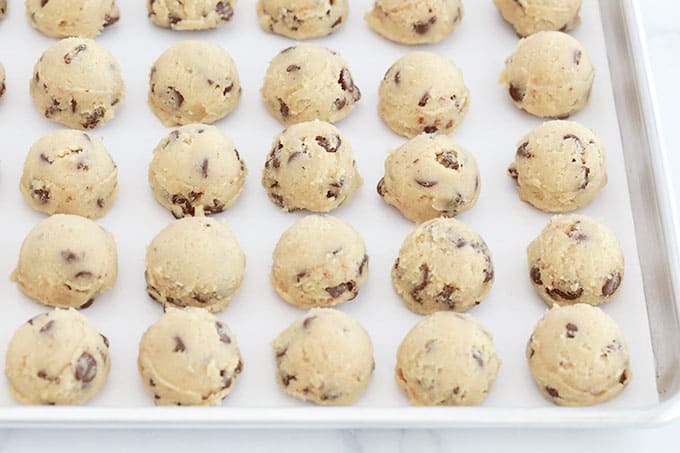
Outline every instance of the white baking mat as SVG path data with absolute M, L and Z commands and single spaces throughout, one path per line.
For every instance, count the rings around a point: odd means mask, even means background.
M 278 300 L 268 281 L 272 250 L 281 233 L 304 214 L 280 212 L 268 199 L 260 184 L 261 172 L 273 137 L 283 128 L 266 113 L 258 92 L 269 60 L 293 41 L 262 32 L 257 23 L 254 0 L 239 1 L 233 22 L 219 30 L 197 33 L 180 33 L 159 29 L 148 22 L 144 0 L 118 0 L 123 19 L 97 39 L 119 59 L 128 91 L 113 121 L 92 133 L 101 135 L 119 167 L 120 192 L 112 209 L 100 222 L 116 236 L 121 269 L 115 289 L 101 296 L 84 312 L 111 341 L 112 368 L 107 384 L 90 405 L 126 407 L 153 406 L 152 398 L 144 391 L 136 369 L 137 344 L 142 334 L 163 312 L 145 293 L 144 258 L 146 245 L 173 217 L 155 202 L 147 184 L 147 167 L 157 142 L 168 132 L 146 106 L 149 67 L 165 48 L 182 39 L 207 39 L 226 47 L 237 63 L 243 85 L 243 96 L 237 111 L 216 125 L 232 137 L 250 170 L 244 194 L 229 211 L 218 216 L 232 226 L 248 258 L 244 285 L 226 312 L 219 315 L 235 332 L 244 358 L 245 369 L 224 407 L 289 407 L 306 405 L 283 394 L 274 383 L 274 363 L 268 342 L 303 312 Z M 454 138 L 477 156 L 482 176 L 482 192 L 477 205 L 459 218 L 481 232 L 493 253 L 496 272 L 495 286 L 480 306 L 469 311 L 494 332 L 497 351 L 503 362 L 496 384 L 484 405 L 499 408 L 552 407 L 535 388 L 524 359 L 524 347 L 533 327 L 546 308 L 532 288 L 528 279 L 525 249 L 550 218 L 519 200 L 512 180 L 505 173 L 521 136 L 542 122 L 514 108 L 504 88 L 496 82 L 505 60 L 518 42 L 513 30 L 502 21 L 490 0 L 466 0 L 464 21 L 449 39 L 438 45 L 418 47 L 447 55 L 461 67 L 471 94 L 471 108 Z M 335 35 L 316 41 L 341 52 L 348 61 L 355 80 L 364 95 L 349 118 L 338 124 L 353 145 L 358 167 L 366 182 L 350 204 L 333 213 L 356 227 L 364 235 L 370 256 L 369 278 L 355 301 L 339 306 L 365 326 L 374 341 L 376 368 L 371 385 L 357 407 L 406 407 L 408 402 L 398 389 L 393 376 L 396 348 L 403 337 L 420 318 L 406 309 L 391 287 L 390 270 L 403 238 L 415 227 L 379 199 L 374 187 L 382 175 L 385 154 L 405 141 L 383 126 L 376 112 L 378 85 L 388 67 L 399 57 L 417 48 L 394 45 L 372 33 L 361 18 L 372 2 L 354 0 L 350 20 Z M 54 42 L 30 28 L 24 16 L 23 2 L 11 1 L 9 15 L 0 24 L 0 60 L 7 69 L 7 93 L 0 102 L 0 211 L 6 216 L 0 227 L 0 364 L 12 333 L 21 323 L 47 309 L 22 296 L 9 279 L 23 238 L 44 215 L 30 210 L 17 189 L 24 158 L 33 141 L 58 126 L 40 116 L 29 97 L 28 86 L 34 64 L 44 50 Z M 653 357 L 620 140 L 597 1 L 585 0 L 582 13 L 583 24 L 572 34 L 586 46 L 598 70 L 589 106 L 572 118 L 600 131 L 609 157 L 609 183 L 593 203 L 581 212 L 605 221 L 621 239 L 627 260 L 622 292 L 603 309 L 620 323 L 628 339 L 633 373 L 632 383 L 619 397 L 605 406 L 613 408 L 641 408 L 657 403 Z M 14 405 L 3 373 L 0 377 L 0 406 Z

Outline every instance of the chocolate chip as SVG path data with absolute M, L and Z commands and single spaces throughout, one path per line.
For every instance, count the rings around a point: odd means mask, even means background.
M 327 393 L 322 394 L 320 398 L 322 401 L 333 400 L 340 398 L 342 395 L 342 393 L 335 393 L 325 392 Z
M 517 86 L 511 83 L 509 86 L 509 93 L 512 99 L 516 102 L 520 102 L 524 99 L 525 95 L 525 92 Z
M 97 373 L 97 365 L 96 361 L 92 355 L 86 352 L 83 352 L 76 362 L 75 375 L 76 380 L 80 381 L 84 383 L 88 383 L 92 381 L 96 377 Z
M 436 181 L 428 181 L 417 179 L 415 179 L 415 182 L 419 185 L 426 188 L 430 188 L 435 186 L 439 183 Z
M 32 197 L 38 201 L 42 204 L 46 204 L 50 199 L 50 191 L 46 189 L 36 189 L 32 191 Z
M 222 21 L 229 21 L 233 17 L 234 13 L 233 9 L 229 1 L 220 1 L 216 4 L 215 11 L 220 17 Z
M 228 376 L 226 371 L 227 370 L 224 369 L 220 370 L 220 375 L 223 379 L 223 389 L 229 388 L 232 384 L 233 382 L 232 378 Z
M 269 195 L 271 200 L 278 206 L 282 208 L 284 207 L 284 201 L 283 197 L 279 194 L 274 193 L 270 193 Z
M 307 276 L 307 272 L 305 271 L 303 271 L 296 274 L 296 281 L 298 284 L 301 280 L 303 278 Z
M 336 19 L 336 20 L 331 26 L 331 28 L 334 28 L 338 26 L 342 23 L 342 16 L 341 16 Z
M 227 333 L 226 332 L 224 326 L 221 322 L 217 321 L 215 323 L 215 327 L 220 340 L 222 342 L 226 344 L 231 344 L 231 340 Z
M 621 283 L 621 276 L 619 272 L 615 272 L 610 275 L 605 283 L 602 287 L 601 291 L 603 296 L 608 297 L 612 296 L 616 292 L 619 287 Z
M 545 391 L 553 398 L 559 398 L 560 395 L 559 394 L 557 390 L 551 387 L 547 386 L 545 386 Z
M 298 379 L 295 377 L 297 376 L 285 374 L 287 375 L 281 375 L 281 380 L 283 385 L 287 387 L 290 383 L 291 381 L 296 380 Z
M 290 115 L 290 111 L 288 106 L 281 98 L 277 98 L 277 99 L 279 103 L 279 110 L 282 117 L 286 118 Z
M 288 158 L 287 160 L 287 164 L 289 164 L 294 160 L 301 155 L 301 152 L 297 151 L 291 153 Z
M 81 126 L 86 129 L 92 129 L 96 127 L 99 123 L 101 119 L 105 116 L 106 110 L 101 106 L 96 108 L 85 117 L 84 123 L 81 123 Z
M 369 258 L 367 254 L 365 254 L 360 264 L 359 263 L 358 274 L 361 275 L 362 275 L 369 262 Z
M 482 355 L 480 351 L 474 351 L 472 354 L 473 359 L 475 360 L 480 368 L 483 368 L 484 366 L 484 360 Z
M 41 0 L 41 4 L 40 2 L 41 7 L 43 7 L 50 1 L 48 0 Z
M 68 263 L 70 263 L 74 262 L 78 260 L 78 256 L 73 252 L 70 250 L 65 250 L 61 252 L 62 259 Z
M 419 267 L 421 274 L 421 282 L 412 289 L 411 294 L 412 298 L 417 302 L 422 304 L 422 299 L 420 293 L 429 285 L 430 281 L 430 271 L 429 267 L 426 263 L 422 263 Z M 398 259 L 395 263 L 395 267 L 398 267 L 399 261 Z
M 425 21 L 420 21 L 413 24 L 412 26 L 415 33 L 422 35 L 426 34 L 430 29 L 429 28 L 437 22 L 437 16 L 432 16 L 429 20 Z
M 199 192 L 195 192 L 191 191 L 186 197 L 181 194 L 176 194 L 172 196 L 171 200 L 173 204 L 181 207 L 183 215 L 195 215 L 195 209 L 193 203 L 197 201 L 203 194 Z
M 313 321 L 313 320 L 317 318 L 317 316 L 311 316 L 304 319 L 302 326 L 304 329 L 308 329 L 311 324 Z
M 109 348 L 110 344 L 108 338 L 102 334 L 100 334 L 101 337 L 106 347 Z
M 385 183 L 384 178 L 381 178 L 378 183 L 376 187 L 377 192 L 382 198 L 385 194 Z
M 619 383 L 623 385 L 625 385 L 628 379 L 628 376 L 627 371 L 624 371 L 621 375 L 619 379 Z
M 348 68 L 343 68 L 340 73 L 338 81 L 344 91 L 350 92 L 354 91 L 355 87 L 351 74 Z
M 347 102 L 345 98 L 338 98 L 334 101 L 334 105 L 336 109 L 337 110 L 341 110 L 345 107 Z
M 71 99 L 70 104 L 72 113 L 75 113 L 77 108 L 77 101 L 76 103 L 75 99 Z
M 300 66 L 295 64 L 292 64 L 287 67 L 286 71 L 290 73 L 291 72 L 295 72 L 300 70 L 301 68 Z
M 202 176 L 204 179 L 208 177 L 209 164 L 209 160 L 210 159 L 206 158 L 202 161 L 201 168 L 201 172 Z
M 40 156 L 40 160 L 49 164 L 52 164 L 53 162 L 53 160 L 51 160 L 43 153 L 41 153 Z
M 421 98 L 418 103 L 418 106 L 422 107 L 426 106 L 429 100 L 430 100 L 430 96 L 429 92 L 426 92 Z
M 437 126 L 435 125 L 430 125 L 423 128 L 423 130 L 424 132 L 429 134 L 437 132 L 439 130 Z
M 187 349 L 183 341 L 179 336 L 175 336 L 174 339 L 175 343 L 174 352 L 183 352 Z
M 79 271 L 79 272 L 75 274 L 74 278 L 90 278 L 94 276 L 94 275 L 92 272 L 88 271 Z
M 94 298 L 90 298 L 83 304 L 78 308 L 83 309 L 85 309 L 90 307 L 94 302 Z
M 69 53 L 65 54 L 63 58 L 65 64 L 71 64 L 73 58 L 82 52 L 86 51 L 87 45 L 83 43 L 77 46 L 71 51 Z
M 590 183 L 590 179 L 589 174 L 590 176 L 590 169 L 586 166 L 581 167 L 584 171 L 584 180 L 582 184 L 579 187 L 580 190 L 584 190 L 588 185 Z
M 468 244 L 467 240 L 466 240 L 463 238 L 457 238 L 455 242 L 456 248 L 462 248 Z
M 459 289 L 455 287 L 450 285 L 445 285 L 441 291 L 436 295 L 435 299 L 437 303 L 445 305 L 450 309 L 455 309 L 455 292 Z
M 102 208 L 104 208 L 104 199 L 102 198 L 98 198 L 96 202 L 97 206 L 101 209 Z
M 484 276 L 484 278 L 483 283 L 487 283 L 493 280 L 494 278 L 495 273 L 489 257 L 487 255 L 487 267 L 483 270 Z
M 184 102 L 184 97 L 181 92 L 178 91 L 175 87 L 169 86 L 167 88 L 167 92 L 170 98 L 176 109 L 177 109 L 181 108 Z
M 559 299 L 570 300 L 576 300 L 582 295 L 584 291 L 582 287 L 580 287 L 575 291 L 563 290 L 559 288 L 549 288 L 551 289 L 546 288 L 546 292 L 551 298 L 555 300 Z
M 577 50 L 574 51 L 573 56 L 573 60 L 575 65 L 579 65 L 581 60 L 582 55 L 582 51 L 577 49 Z
M 457 160 L 457 154 L 453 151 L 448 151 L 444 152 L 436 153 L 436 159 L 438 163 L 446 168 L 454 170 L 459 170 L 461 166 Z
M 530 273 L 530 277 L 533 283 L 539 286 L 543 284 L 541 277 L 541 273 L 539 268 L 535 266 L 531 268 Z
M 106 14 L 104 20 L 103 27 L 108 27 L 118 22 L 120 18 L 120 16 L 112 16 L 108 14 Z
M 565 327 L 566 327 L 566 337 L 569 338 L 574 338 L 575 334 L 578 330 L 578 328 L 575 324 L 571 323 L 567 323 Z
M 320 147 L 324 149 L 329 153 L 333 153 L 337 152 L 340 147 L 342 143 L 340 136 L 336 135 L 332 135 L 328 137 L 324 136 L 316 136 L 315 140 Z
M 510 166 L 507 171 L 508 175 L 516 181 L 518 180 L 518 173 L 517 169 L 513 166 Z
M 242 372 L 243 368 L 243 363 L 240 359 L 235 369 L 234 370 L 234 374 L 239 374 Z
M 84 171 L 88 171 L 89 169 L 89 165 L 83 161 L 79 161 L 76 166 L 76 169 L 79 170 Z
M 401 80 L 401 75 L 400 71 L 397 71 L 394 76 L 394 80 L 395 84 L 399 85 Z
M 42 326 L 39 331 L 39 333 L 43 334 L 49 331 L 53 328 L 55 322 L 54 320 L 50 320 Z
M 516 151 L 516 155 L 517 157 L 529 159 L 534 157 L 534 155 L 530 152 L 527 149 L 529 143 L 528 142 L 524 142 L 518 147 Z
M 277 351 L 275 357 L 277 358 L 275 359 L 280 359 L 284 357 L 285 356 L 287 352 L 287 348 L 282 350 Z
M 222 95 L 225 96 L 232 91 L 234 86 L 233 82 L 226 86 L 225 85 L 224 91 L 223 89 Z
M 458 395 L 460 391 L 460 387 L 458 386 L 456 386 L 452 391 L 452 392 L 454 395 Z
M 347 291 L 353 292 L 357 289 L 355 281 L 347 281 L 333 287 L 326 287 L 325 290 L 332 298 L 337 298 Z

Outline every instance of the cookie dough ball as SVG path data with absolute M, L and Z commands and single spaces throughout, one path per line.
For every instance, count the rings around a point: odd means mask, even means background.
M 169 307 L 161 319 L 147 329 L 140 342 L 138 360 L 138 368 L 145 387 L 154 397 L 155 405 L 218 405 L 228 396 L 243 369 L 243 364 L 236 339 L 229 329 L 213 315 L 204 309 L 191 307 L 183 309 Z
M 349 11 L 348 0 L 259 0 L 257 4 L 257 12 L 260 24 L 264 30 L 298 40 L 302 40 L 321 37 L 333 33 L 347 20 Z
M 315 119 L 334 123 L 341 120 L 347 116 L 361 97 L 361 90 L 355 85 L 347 63 L 337 52 L 314 44 L 302 44 L 283 50 L 272 60 L 267 70 L 263 86 L 261 91 L 266 107 L 273 116 L 286 126 Z
M 6 89 L 6 85 L 5 80 L 6 80 L 4 67 L 0 62 L 0 98 L 5 93 Z
M 583 215 L 565 215 L 553 217 L 537 238 L 529 244 L 527 251 L 530 277 L 535 289 L 548 305 L 569 305 L 579 303 L 599 305 L 613 298 L 621 285 L 624 274 L 624 256 L 620 243 L 611 230 L 601 223 Z
M 389 69 L 380 85 L 378 110 L 381 117 L 394 132 L 407 137 L 413 137 L 422 133 L 436 133 L 451 134 L 462 122 L 467 111 L 470 99 L 468 90 L 464 83 L 462 72 L 452 61 L 440 55 L 428 52 L 413 52 L 401 58 Z
M 214 313 L 225 310 L 241 285 L 245 271 L 246 258 L 227 223 L 204 217 L 185 217 L 170 224 L 159 233 L 147 248 L 145 277 L 147 284 L 147 292 L 153 299 L 165 306 L 192 306 L 204 308 Z
M 419 322 L 408 334 L 399 346 L 395 374 L 398 385 L 414 405 L 425 406 L 466 406 L 479 405 L 487 396 L 496 379 L 501 361 L 497 358 L 491 334 L 472 316 L 464 314 L 445 312 L 438 312 L 428 316 Z
M 491 254 L 486 244 L 479 234 L 461 222 L 451 218 L 437 218 L 419 225 L 404 241 L 392 271 L 392 283 L 408 308 L 416 314 L 428 314 L 439 311 L 450 311 L 463 312 L 480 303 L 492 286 L 494 278 L 494 270 Z
M 23 242 L 17 266 L 10 277 L 25 295 L 45 305 L 59 307 L 85 308 L 92 304 L 97 295 L 111 288 L 117 279 L 117 251 L 113 236 L 93 221 L 76 215 L 56 214 L 40 222 L 27 236 Z
M 202 124 L 193 124 L 181 127 L 167 135 L 155 149 L 153 159 L 149 167 L 149 183 L 157 201 L 177 218 L 188 216 L 220 213 L 232 205 L 243 190 L 247 173 L 247 169 L 232 141 L 216 127 Z
M 576 39 L 563 32 L 539 32 L 521 40 L 513 53 L 506 61 L 506 66 L 499 80 L 506 86 L 514 105 L 537 117 L 546 117 L 565 118 L 585 107 L 589 99 L 595 73 L 594 68 L 586 50 Z
M 219 46 L 206 41 L 189 40 L 177 43 L 165 51 L 156 61 L 151 69 L 148 102 L 152 110 L 165 126 L 169 127 L 194 123 L 212 123 L 226 116 L 235 109 L 240 99 L 242 90 L 236 66 L 229 54 Z
M 607 183 L 607 166 L 606 155 L 601 141 L 595 132 L 575 122 L 557 120 L 544 123 L 525 136 L 518 144 L 514 161 L 508 169 L 508 174 L 516 181 L 520 198 L 524 201 L 545 212 L 568 212 L 588 205 Z
M 76 130 L 57 130 L 42 137 L 31 147 L 26 158 L 20 184 L 20 189 L 27 203 L 34 209 L 51 215 L 56 213 L 73 214 L 91 218 L 97 218 L 103 216 L 111 206 L 117 192 L 117 168 L 101 139 Z
M 156 26 L 181 31 L 214 29 L 230 21 L 234 14 L 234 8 L 238 0 L 147 0 L 148 17 Z
M 115 24 L 120 19 L 120 13 L 115 0 L 26 0 L 26 14 L 31 25 L 46 36 L 54 38 L 80 37 L 89 38 L 94 38 L 100 34 L 104 28 Z
M 368 257 L 362 236 L 348 224 L 331 216 L 312 215 L 301 219 L 283 233 L 273 253 L 273 263 L 271 275 L 271 281 L 278 294 L 287 302 L 293 305 L 304 308 L 331 306 L 354 299 L 368 274 Z
M 341 311 L 327 308 L 317 308 L 311 310 L 284 330 L 272 343 L 276 364 L 276 378 L 283 391 L 296 398 L 322 405 L 350 405 L 360 398 L 368 386 L 375 366 L 373 358 L 373 349 L 371 341 L 367 333 L 359 323 Z
M 589 406 L 607 401 L 615 397 L 626 387 L 632 376 L 629 366 L 629 358 L 625 338 L 620 328 L 615 321 L 600 309 L 586 304 L 577 304 L 563 307 L 556 305 L 546 313 L 536 326 L 526 348 L 526 355 L 531 373 L 537 385 L 546 398 L 559 405 L 570 406 Z
M 512 25 L 518 35 L 524 37 L 540 31 L 560 31 L 565 32 L 573 29 L 580 24 L 580 16 L 579 16 L 582 0 L 493 0 L 496 6 L 505 20 Z
M 69 127 L 79 129 L 92 129 L 105 123 L 114 117 L 115 110 L 124 96 L 125 90 L 118 63 L 108 50 L 90 39 L 68 38 L 54 44 L 44 52 L 34 67 L 34 75 L 30 85 L 30 93 L 38 110 L 47 118 Z
M 419 223 L 441 216 L 448 217 L 455 216 L 473 207 L 479 197 L 480 187 L 480 179 L 478 167 L 474 156 L 455 143 L 450 137 L 443 135 L 427 135 L 423 134 L 416 137 L 392 152 L 385 161 L 385 175 L 378 184 L 378 193 L 387 203 L 396 207 L 404 216 L 413 221 Z
M 314 121 L 292 125 L 276 137 L 271 151 L 266 162 L 263 174 L 262 183 L 273 203 L 287 211 L 302 209 L 317 212 L 328 212 L 346 203 L 363 183 L 362 179 L 357 170 L 350 143 L 338 129 L 329 123 L 318 121 Z
M 377 33 L 390 40 L 403 44 L 423 44 L 436 43 L 441 41 L 450 35 L 463 18 L 463 6 L 461 0 L 376 0 L 372 9 L 365 17 L 366 22 Z
M 107 338 L 100 334 L 87 318 L 73 309 L 57 309 L 33 318 L 18 328 L 11 340 L 7 349 L 5 373 L 13 396 L 20 403 L 32 405 L 75 405 L 84 404 L 98 393 L 106 381 L 110 370 L 109 344 Z

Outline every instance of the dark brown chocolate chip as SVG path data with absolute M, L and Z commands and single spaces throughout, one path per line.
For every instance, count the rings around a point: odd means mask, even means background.
M 430 125 L 425 127 L 424 126 L 423 131 L 426 133 L 430 134 L 435 133 L 439 130 L 437 126 L 435 125 Z
M 41 7 L 44 7 L 49 1 L 50 0 L 41 0 Z
M 401 80 L 401 75 L 400 71 L 397 71 L 394 76 L 394 80 L 395 84 L 399 85 Z
M 317 317 L 318 316 L 311 316 L 304 319 L 302 326 L 304 329 L 308 329 L 311 324 Z
M 100 334 L 101 337 L 106 347 L 109 348 L 110 344 L 108 338 L 102 334 Z
M 334 28 L 338 26 L 342 23 L 342 16 L 341 16 L 337 18 L 331 26 L 331 28 Z
M 350 92 L 354 91 L 355 87 L 351 74 L 348 68 L 343 68 L 340 73 L 339 77 L 338 82 L 343 90 Z
M 228 85 L 227 84 L 223 90 L 222 95 L 225 96 L 232 91 L 234 86 L 233 82 Z
M 445 151 L 447 152 L 441 152 L 436 154 L 436 159 L 439 164 L 449 169 L 455 170 L 459 170 L 461 166 L 457 159 L 457 155 L 453 152 Z
M 280 98 L 278 98 L 279 106 L 279 110 L 282 117 L 286 118 L 290 115 L 290 111 L 288 105 Z
M 530 152 L 527 149 L 529 143 L 528 142 L 524 142 L 517 148 L 516 152 L 516 156 L 519 157 L 529 159 L 534 157 L 534 155 Z
M 270 193 L 269 195 L 271 200 L 278 206 L 282 208 L 284 207 L 284 201 L 283 197 L 279 194 L 275 193 Z
M 551 387 L 547 386 L 545 386 L 545 391 L 553 398 L 558 398 L 560 397 L 559 392 L 555 389 Z
M 341 110 L 345 107 L 347 102 L 345 98 L 338 98 L 334 101 L 334 105 L 336 109 L 337 110 Z
M 456 386 L 452 391 L 452 392 L 454 395 L 458 395 L 460 391 L 460 387 L 458 386 Z
M 74 57 L 83 52 L 87 49 L 87 45 L 83 43 L 81 43 L 68 53 L 64 55 L 63 59 L 65 64 L 71 64 Z
M 51 160 L 43 153 L 41 153 L 40 156 L 40 160 L 49 164 L 52 164 L 53 162 L 53 160 Z
M 78 257 L 75 253 L 70 250 L 63 250 L 61 253 L 62 259 L 68 263 L 72 263 L 78 260 Z
M 516 181 L 518 180 L 518 172 L 516 168 L 514 167 L 509 167 L 507 171 L 508 175 Z
M 174 339 L 175 343 L 174 352 L 183 352 L 187 349 L 183 341 L 180 336 L 175 336 Z
M 284 357 L 285 356 L 287 352 L 287 348 L 276 352 L 276 359 L 280 359 Z
M 78 170 L 85 171 L 89 171 L 89 166 L 86 162 L 82 161 L 79 161 L 76 166 L 77 171 Z
M 234 13 L 233 9 L 229 1 L 219 1 L 216 5 L 215 10 L 218 15 L 221 19 L 223 21 L 227 22 L 233 17 Z
M 619 383 L 623 385 L 625 385 L 628 379 L 628 375 L 626 371 L 624 371 L 621 375 L 619 379 Z
M 209 164 L 209 160 L 210 159 L 206 158 L 202 161 L 201 166 L 201 172 L 202 176 L 204 179 L 208 177 Z
M 91 278 L 95 275 L 92 272 L 88 271 L 80 271 L 74 275 L 74 278 Z
M 412 26 L 415 33 L 422 35 L 426 34 L 430 29 L 432 25 L 434 25 L 437 21 L 437 16 L 432 16 L 429 20 L 425 21 L 420 21 L 413 24 Z
M 76 112 L 77 106 L 77 101 L 75 99 L 71 99 L 70 104 L 71 108 L 71 112 L 74 113 Z
M 524 99 L 525 95 L 525 92 L 517 86 L 511 83 L 509 86 L 509 93 L 512 99 L 516 102 L 520 102 Z
M 291 381 L 296 380 L 297 380 L 296 376 L 292 375 L 284 374 L 286 375 L 281 375 L 281 380 L 283 385 L 287 387 L 289 385 Z
M 384 178 L 381 178 L 378 183 L 376 187 L 377 192 L 382 198 L 385 194 L 385 183 Z
M 426 92 L 421 98 L 418 103 L 418 106 L 422 107 L 426 106 L 430 99 L 430 96 L 429 92 Z
M 172 196 L 171 200 L 173 204 L 181 207 L 184 215 L 189 215 L 193 216 L 195 213 L 195 209 L 193 203 L 197 201 L 203 194 L 198 192 L 191 191 L 186 197 L 181 194 L 176 194 Z
M 96 108 L 85 117 L 85 121 L 80 125 L 86 129 L 92 129 L 96 127 L 99 123 L 101 119 L 105 116 L 106 110 L 101 106 Z
M 42 326 L 39 331 L 39 333 L 43 334 L 49 331 L 53 328 L 55 322 L 54 320 L 50 320 Z
M 168 13 L 168 21 L 171 26 L 171 27 L 175 25 L 181 21 L 181 18 L 178 16 L 174 14 L 170 13 L 169 15 Z
M 78 308 L 83 309 L 85 309 L 90 307 L 94 302 L 94 298 L 90 298 L 83 304 Z
M 369 258 L 367 254 L 365 254 L 360 264 L 359 263 L 358 274 L 361 275 L 362 275 L 368 264 L 369 260 Z
M 530 348 L 529 358 L 532 358 L 535 354 L 535 350 L 532 348 Z
M 333 287 L 328 287 L 324 289 L 331 297 L 336 298 L 340 296 L 347 291 L 354 292 L 356 289 L 356 283 L 353 281 L 347 281 Z
M 531 268 L 530 273 L 530 277 L 533 283 L 539 286 L 543 284 L 541 277 L 541 273 L 539 268 L 535 266 Z
M 577 50 L 574 51 L 573 56 L 573 60 L 575 65 L 579 65 L 581 60 L 582 55 L 582 51 L 577 49 Z
M 167 92 L 170 97 L 172 102 L 177 109 L 181 108 L 184 102 L 184 97 L 181 92 L 178 91 L 175 87 L 169 86 L 167 88 Z
M 300 66 L 295 64 L 292 64 L 287 67 L 286 71 L 290 73 L 291 72 L 295 72 L 300 70 L 301 68 Z
M 50 191 L 46 189 L 36 189 L 32 191 L 32 197 L 38 201 L 42 204 L 46 204 L 50 199 Z
M 333 153 L 337 152 L 340 147 L 342 143 L 342 139 L 337 135 L 332 135 L 328 137 L 324 136 L 316 136 L 315 140 L 320 147 L 324 149 L 329 153 Z
M 287 162 L 289 164 L 303 153 L 296 151 L 292 153 L 288 156 Z
M 422 263 L 419 267 L 421 274 L 421 282 L 412 289 L 411 294 L 412 298 L 417 302 L 422 304 L 422 299 L 420 293 L 429 285 L 430 281 L 430 271 L 429 267 L 426 263 Z M 399 261 L 398 258 L 395 263 L 395 267 L 398 267 Z
M 98 198 L 96 202 L 97 206 L 101 209 L 102 208 L 104 208 L 104 199 L 102 198 Z
M 243 371 L 243 363 L 240 359 L 235 369 L 234 370 L 234 375 L 239 374 Z
M 223 379 L 223 389 L 229 388 L 232 385 L 233 381 L 231 377 L 227 375 L 227 371 L 225 369 L 221 369 L 223 370 L 220 370 L 220 375 Z
M 607 280 L 603 286 L 601 291 L 603 296 L 608 297 L 612 296 L 616 292 L 619 287 L 621 283 L 621 276 L 619 272 L 615 272 L 609 276 Z
M 583 166 L 584 174 L 584 180 L 582 184 L 579 187 L 580 190 L 584 190 L 588 185 L 590 182 L 590 168 L 586 166 Z
M 546 288 L 546 292 L 551 298 L 555 300 L 559 299 L 570 300 L 576 300 L 582 295 L 584 291 L 582 287 L 579 287 L 576 291 L 564 290 L 557 288 L 552 288 L 550 289 Z
M 484 359 L 481 352 L 479 351 L 474 351 L 472 354 L 473 359 L 475 360 L 480 368 L 483 368 L 485 363 L 484 364 Z
M 578 328 L 575 324 L 571 323 L 567 323 L 565 327 L 566 327 L 566 337 L 569 338 L 574 338 L 575 334 L 578 330 Z
M 75 379 L 84 383 L 88 383 L 95 379 L 97 372 L 97 365 L 96 361 L 92 355 L 86 352 L 83 352 L 76 362 L 75 373 Z
M 468 241 L 463 238 L 457 238 L 455 241 L 456 248 L 462 248 L 467 245 L 468 245 Z
M 436 181 L 428 181 L 417 179 L 415 179 L 415 182 L 419 185 L 426 188 L 430 188 L 435 186 L 439 183 Z
M 441 291 L 436 295 L 435 299 L 437 303 L 445 305 L 450 309 L 455 309 L 455 294 L 458 288 L 450 285 L 445 285 Z
M 296 282 L 299 283 L 302 279 L 303 278 L 307 276 L 307 272 L 305 271 L 303 271 L 296 274 Z
M 581 139 L 577 136 L 573 134 L 567 134 L 563 136 L 563 140 L 574 140 L 579 148 L 580 148 L 579 152 L 583 152 L 584 148 L 584 145 Z
M 215 323 L 215 327 L 220 340 L 222 342 L 226 344 L 231 344 L 231 340 L 226 331 L 224 326 L 221 322 L 217 321 Z

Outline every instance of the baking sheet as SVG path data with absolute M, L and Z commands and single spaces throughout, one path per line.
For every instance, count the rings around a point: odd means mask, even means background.
M 237 63 L 243 84 L 243 97 L 235 113 L 216 124 L 233 139 L 250 170 L 244 193 L 229 211 L 218 216 L 232 226 L 248 258 L 244 285 L 226 312 L 218 315 L 236 333 L 244 360 L 244 372 L 223 406 L 231 408 L 275 408 L 308 407 L 310 418 L 323 409 L 289 398 L 276 387 L 269 341 L 303 312 L 280 301 L 268 283 L 271 253 L 280 234 L 304 213 L 283 214 L 268 200 L 259 180 L 272 139 L 283 127 L 268 115 L 258 93 L 269 60 L 292 41 L 260 31 L 252 1 L 239 1 L 233 22 L 216 31 L 180 33 L 155 28 L 147 19 L 144 1 L 120 0 L 122 20 L 97 39 L 119 59 L 128 91 L 115 119 L 92 133 L 101 136 L 119 167 L 120 194 L 111 211 L 99 222 L 115 234 L 121 267 L 115 289 L 99 297 L 85 313 L 111 341 L 112 368 L 108 383 L 89 406 L 126 408 L 153 407 L 152 398 L 144 391 L 136 369 L 137 344 L 144 330 L 162 314 L 162 308 L 147 297 L 143 278 L 145 246 L 173 217 L 154 202 L 145 177 L 154 146 L 170 130 L 163 127 L 146 105 L 149 67 L 162 51 L 181 39 L 208 39 L 226 48 Z M 515 109 L 497 80 L 505 59 L 518 42 L 513 30 L 503 22 L 490 1 L 466 1 L 464 21 L 449 39 L 437 45 L 418 47 L 447 55 L 461 67 L 472 98 L 467 116 L 454 138 L 477 156 L 482 178 L 482 192 L 476 207 L 458 217 L 481 233 L 493 253 L 497 276 L 494 287 L 482 304 L 469 312 L 493 331 L 498 354 L 503 362 L 498 379 L 484 406 L 491 408 L 553 408 L 535 388 L 524 359 L 525 342 L 546 307 L 530 285 L 527 274 L 525 249 L 550 217 L 521 202 L 505 170 L 513 158 L 516 141 L 542 121 Z M 337 34 L 315 41 L 342 52 L 364 97 L 351 115 L 338 125 L 353 145 L 358 168 L 367 183 L 349 204 L 333 213 L 362 232 L 371 258 L 369 277 L 356 300 L 338 307 L 363 323 L 374 342 L 376 367 L 371 385 L 356 407 L 408 407 L 408 402 L 398 389 L 393 376 L 396 349 L 403 336 L 421 318 L 405 309 L 391 287 L 390 269 L 405 236 L 414 226 L 380 200 L 375 191 L 387 152 L 405 142 L 384 126 L 376 114 L 378 84 L 387 68 L 403 54 L 417 49 L 393 44 L 372 33 L 361 18 L 372 2 L 352 1 L 351 17 Z M 619 296 L 602 308 L 619 322 L 627 337 L 634 379 L 620 397 L 599 407 L 630 410 L 657 404 L 654 364 L 620 140 L 597 1 L 584 0 L 581 26 L 572 33 L 588 50 L 598 70 L 589 107 L 571 118 L 598 130 L 607 148 L 609 183 L 592 204 L 580 212 L 604 221 L 620 238 L 626 258 L 625 279 Z M 0 27 L 0 59 L 7 71 L 7 92 L 0 102 L 0 126 L 4 151 L 0 156 L 0 210 L 7 216 L 0 233 L 0 295 L 0 351 L 3 355 L 10 337 L 19 324 L 46 309 L 22 296 L 9 279 L 23 238 L 44 215 L 31 211 L 17 189 L 25 154 L 35 139 L 59 127 L 40 116 L 27 93 L 34 62 L 53 41 L 32 30 L 23 16 L 23 4 L 15 1 Z M 0 406 L 15 406 L 3 374 L 0 378 Z M 158 414 L 177 409 L 157 408 Z

